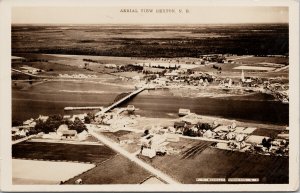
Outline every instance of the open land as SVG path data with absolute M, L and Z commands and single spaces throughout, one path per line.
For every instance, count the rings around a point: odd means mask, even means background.
M 32 26 L 29 25 L 25 26 L 16 25 L 12 27 L 12 49 L 13 53 L 21 52 L 63 54 L 90 55 L 113 56 L 142 57 L 197 57 L 201 54 L 206 54 L 219 53 L 224 54 L 228 53 L 244 55 L 251 54 L 274 54 L 284 54 L 288 53 L 288 25 L 283 24 L 257 25 L 252 25 L 202 25 L 166 26 L 115 26 L 111 25 L 103 26 Z M 56 40 L 57 41 L 49 41 L 49 37 Z
M 12 159 L 12 166 L 13 184 L 18 185 L 48 185 L 50 184 L 57 185 L 61 182 L 69 179 L 75 176 L 79 173 L 85 172 L 95 166 L 92 164 L 75 163 L 65 162 L 42 161 L 30 160 L 26 160 Z

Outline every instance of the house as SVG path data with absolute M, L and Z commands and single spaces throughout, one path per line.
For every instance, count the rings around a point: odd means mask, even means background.
M 135 110 L 135 109 L 134 105 L 128 105 L 127 107 L 127 111 L 130 112 L 134 112 Z
M 246 135 L 242 134 L 237 134 L 235 138 L 235 139 L 237 142 L 241 142 L 245 139 Z
M 142 151 L 142 155 L 146 156 L 150 158 L 152 158 L 156 156 L 156 151 L 154 149 L 148 148 L 143 148 Z
M 16 134 L 19 132 L 19 128 L 15 127 L 12 127 L 12 136 L 18 135 Z
M 75 138 L 77 134 L 77 131 L 75 130 L 65 130 L 60 133 L 62 133 L 62 137 L 69 138 Z
M 65 137 L 66 138 L 73 138 L 77 136 L 77 131 L 75 130 L 69 130 L 68 126 L 65 124 L 61 124 L 63 125 L 60 125 L 56 132 L 56 135 L 60 136 L 61 138 Z
M 140 140 L 142 147 L 151 148 L 151 138 L 154 136 L 149 134 L 145 136 L 140 139 Z
M 180 120 L 184 121 L 185 122 L 191 123 L 192 124 L 196 124 L 202 119 L 201 116 L 198 115 L 194 113 L 191 113 L 185 116 L 180 118 Z
M 77 135 L 78 140 L 81 141 L 86 140 L 89 135 L 87 131 L 83 130 L 85 131 L 83 131 Z
M 179 117 L 180 116 L 184 116 L 190 114 L 190 109 L 186 109 L 180 108 L 178 112 Z
M 12 136 L 27 136 L 27 134 L 29 131 L 30 130 L 26 127 L 13 127 L 12 130 Z
M 39 115 L 39 118 L 38 116 L 37 120 L 41 120 L 42 122 L 46 122 L 49 117 L 50 116 L 45 116 Z
M 116 68 L 117 68 L 117 65 L 115 64 L 107 64 L 106 63 L 105 68 L 111 68 L 109 69 Z
M 174 128 L 177 129 L 186 127 L 187 124 L 184 122 L 175 122 L 174 124 Z
M 71 117 L 71 115 L 65 115 L 64 114 L 63 119 L 70 119 Z
M 213 130 L 215 131 L 213 132 L 228 132 L 229 130 L 228 126 L 222 125 L 220 126 L 219 126 Z
M 65 131 L 69 130 L 68 126 L 65 124 L 61 124 L 63 125 L 60 125 L 56 131 L 57 134 L 61 136 L 63 135 L 63 131 Z
M 74 122 L 76 118 L 78 118 L 83 122 L 84 122 L 84 118 L 88 115 L 85 113 L 84 114 L 80 114 L 74 115 L 72 116 L 71 121 L 73 121 Z
M 30 119 L 29 119 L 23 122 L 23 125 L 30 125 L 33 121 L 34 123 L 34 119 L 32 118 Z
M 229 129 L 233 130 L 234 129 L 235 129 L 237 125 L 236 124 L 234 121 L 229 127 Z
M 23 125 L 26 127 L 31 127 L 31 128 L 35 127 L 36 123 L 32 117 L 31 119 L 29 119 L 23 122 Z
M 173 71 L 173 72 L 163 74 L 167 77 L 175 77 L 179 75 L 178 73 Z
M 227 139 L 230 140 L 234 140 L 236 138 L 236 134 L 232 132 L 229 132 L 226 136 Z
M 208 138 L 214 138 L 215 137 L 215 133 L 210 130 L 207 130 L 203 135 L 203 137 Z
M 175 128 L 170 126 L 169 128 L 168 126 L 168 131 L 171 133 L 175 133 L 176 131 L 176 129 Z

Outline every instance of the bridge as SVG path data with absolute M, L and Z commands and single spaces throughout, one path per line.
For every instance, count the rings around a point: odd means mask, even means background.
M 114 108 L 125 101 L 141 92 L 145 90 L 146 89 L 148 89 L 145 86 L 140 88 L 139 89 L 132 92 L 128 95 L 122 98 L 111 105 L 107 107 L 95 114 L 95 116 L 103 115 L 105 113 Z

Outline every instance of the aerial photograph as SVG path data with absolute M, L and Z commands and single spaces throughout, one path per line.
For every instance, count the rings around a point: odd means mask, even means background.
M 131 8 L 112 8 L 111 17 L 101 12 L 106 7 L 25 7 L 12 8 L 11 39 L 11 81 L 12 103 L 11 137 L 12 141 L 12 185 L 61 185 L 150 184 L 289 184 L 289 24 L 287 7 L 243 7 Z M 177 18 L 167 23 L 173 17 Z

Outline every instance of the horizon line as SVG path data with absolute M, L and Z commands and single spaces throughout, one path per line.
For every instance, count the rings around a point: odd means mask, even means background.
M 247 24 L 289 24 L 289 22 L 246 22 L 242 23 L 238 22 L 237 23 L 231 22 L 227 22 L 229 23 L 159 23 L 161 24 L 157 23 L 11 23 L 11 25 L 226 25 L 230 24 L 234 25 Z

